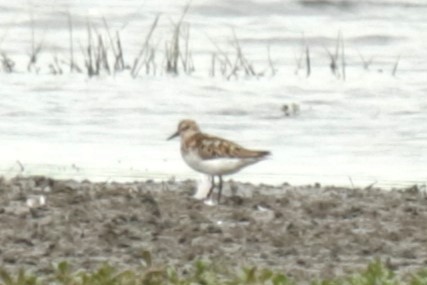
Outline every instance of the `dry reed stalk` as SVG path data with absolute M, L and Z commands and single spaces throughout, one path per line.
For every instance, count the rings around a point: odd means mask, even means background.
M 365 70 L 369 70 L 370 65 L 373 63 L 373 59 L 372 55 L 369 59 L 370 60 L 365 60 L 365 59 L 362 54 L 358 51 L 358 54 L 360 58 L 362 61 L 362 65 Z
M 137 77 L 142 66 L 140 63 L 142 57 L 145 53 L 149 45 L 149 42 L 155 29 L 156 29 L 159 19 L 160 15 L 158 14 L 153 22 L 149 31 L 146 37 L 138 55 L 135 59 L 132 67 L 131 72 L 132 77 Z
M 227 73 L 227 69 L 228 71 L 227 67 L 229 66 L 227 62 L 223 59 L 219 57 L 216 58 L 219 63 L 220 67 L 220 71 L 223 76 L 224 76 L 224 78 Z
M 299 53 L 299 55 L 298 57 L 295 53 L 295 57 L 296 65 L 295 74 L 298 75 L 299 71 L 299 70 L 303 68 L 302 65 L 302 61 L 304 57 L 305 52 L 303 49 L 302 52 Z
M 236 50 L 236 58 L 231 70 L 231 71 L 226 78 L 227 78 L 228 81 L 232 76 L 238 77 L 237 71 L 241 69 L 243 69 L 245 73 L 246 76 L 257 76 L 257 74 L 254 69 L 251 63 L 248 61 L 243 52 L 239 41 L 234 29 L 232 29 L 233 35 L 233 45 Z
M 9 58 L 5 52 L 1 52 L 1 56 L 2 70 L 7 73 L 12 73 L 14 72 L 15 62 Z
M 179 50 L 180 44 L 179 45 L 180 37 L 180 33 L 181 23 L 178 23 L 175 27 L 173 35 L 171 47 L 166 54 L 167 65 L 166 66 L 166 72 L 169 73 L 178 74 L 178 60 L 180 53 L 180 48 Z
M 309 77 L 311 74 L 311 63 L 310 54 L 310 50 L 308 45 L 306 45 L 305 54 L 306 61 L 305 59 L 306 65 L 306 77 Z
M 68 21 L 69 35 L 69 42 L 70 56 L 69 54 L 70 60 L 70 70 L 71 74 L 73 72 L 75 68 L 74 59 L 74 46 L 73 41 L 74 43 L 73 36 L 73 29 L 72 18 L 71 13 L 67 12 L 68 17 Z
M 115 31 L 115 39 L 112 37 L 109 26 L 107 21 L 104 16 L 103 18 L 103 22 L 108 38 L 113 55 L 114 61 L 114 67 L 113 69 L 114 73 L 119 72 L 117 71 L 122 71 L 126 68 L 124 59 L 123 54 L 123 50 L 119 31 Z M 104 61 L 105 62 L 109 63 L 107 62 L 105 58 L 107 58 L 107 54 L 105 52 Z M 108 64 L 108 66 L 107 70 L 109 74 L 111 71 Z
M 39 68 L 36 65 L 38 57 L 42 49 L 42 42 L 36 44 L 35 35 L 35 28 L 34 19 L 32 11 L 31 11 L 30 15 L 31 27 L 30 26 L 31 32 L 31 49 L 30 58 L 29 62 L 27 66 L 27 71 L 31 72 L 31 71 L 35 70 L 37 74 L 39 72 Z
M 0 47 L 6 38 L 8 34 L 10 27 L 8 27 L 0 38 Z
M 256 74 L 252 66 L 244 55 L 244 54 L 241 47 L 240 42 L 238 39 L 234 29 L 233 30 L 233 35 L 237 51 L 237 56 L 238 54 L 239 61 L 244 69 L 247 76 L 250 75 L 254 76 Z
M 335 52 L 331 53 L 326 47 L 324 47 L 330 59 L 330 63 L 329 66 L 333 75 L 344 80 L 346 79 L 346 69 L 345 48 L 343 36 L 341 31 L 339 31 L 336 40 L 335 48 Z M 340 61 L 342 65 L 339 65 L 338 61 Z
M 123 54 L 123 49 L 122 47 L 120 35 L 118 31 L 116 33 L 116 39 L 117 51 L 115 55 L 115 65 L 114 63 L 115 70 L 124 70 L 126 67 Z
M 329 51 L 329 49 L 324 46 L 324 48 L 329 56 L 330 62 L 329 66 L 332 73 L 334 75 L 337 77 L 339 77 L 340 76 L 338 70 L 338 63 L 340 47 L 340 33 L 338 33 L 337 38 L 335 44 L 335 52 L 333 53 Z
M 95 67 L 95 75 L 100 75 L 101 65 L 102 60 L 101 57 L 102 52 L 101 45 L 102 40 L 99 35 L 100 34 L 97 34 L 98 44 L 98 46 L 94 45 L 93 50 L 94 54 L 94 58 L 95 62 L 94 61 Z
M 237 72 L 239 67 L 238 66 L 239 57 L 237 56 L 236 55 L 235 63 L 234 63 L 230 72 L 226 78 L 228 80 L 230 80 L 231 76 L 236 76 L 234 77 L 238 78 Z
M 64 74 L 60 64 L 57 56 L 55 54 L 53 61 L 53 63 L 49 64 L 49 66 L 51 74 L 58 75 Z
M 303 69 L 303 61 L 305 64 L 306 77 L 309 77 L 311 74 L 311 66 L 310 49 L 304 34 L 302 34 L 301 43 L 301 50 L 300 55 L 299 57 L 295 57 L 296 59 L 296 67 L 295 74 L 298 74 L 300 69 Z
M 329 66 L 333 75 L 337 76 L 338 65 L 337 62 L 338 58 L 338 54 L 337 53 L 333 54 L 325 47 L 324 47 L 329 56 L 330 62 Z
M 111 74 L 110 65 L 108 59 L 108 53 L 104 43 L 103 39 L 101 35 L 98 35 L 98 50 L 100 64 L 103 68 L 108 74 Z
M 107 34 L 110 44 L 111 47 L 113 51 L 113 54 L 116 55 L 117 53 L 115 49 L 115 45 L 113 39 L 111 35 L 109 26 L 107 20 L 104 18 L 106 17 L 102 17 L 103 22 L 105 30 Z M 116 33 L 117 35 L 117 32 Z
M 188 74 L 192 73 L 194 70 L 194 66 L 192 62 L 192 57 L 191 52 L 189 48 L 190 34 L 190 24 L 186 24 L 181 26 L 181 33 L 183 38 L 184 44 L 184 51 L 180 53 L 181 63 L 183 67 L 185 73 Z
M 154 76 L 156 73 L 155 56 L 155 50 L 154 48 L 150 48 L 150 49 L 147 56 L 144 61 L 145 65 L 146 73 L 146 75 L 149 75 L 152 69 Z
M 178 66 L 178 61 L 180 57 L 182 62 L 184 71 L 189 74 L 189 69 L 187 69 L 187 66 L 189 58 L 188 56 L 183 57 L 180 47 L 180 37 L 182 33 L 184 19 L 188 12 L 191 5 L 191 0 L 185 7 L 177 24 L 175 24 L 174 32 L 172 36 L 172 41 L 169 49 L 166 53 L 166 72 L 171 73 L 176 75 L 179 73 Z M 185 46 L 189 47 L 188 46 L 189 42 L 189 31 L 186 36 L 184 35 Z M 189 53 L 189 50 L 186 50 L 185 53 Z
M 269 66 L 271 71 L 271 75 L 272 77 L 276 75 L 277 69 L 275 67 L 273 62 L 271 58 L 270 45 L 268 45 L 267 48 L 267 53 Z
M 92 38 L 92 33 L 91 28 L 88 21 L 87 26 L 87 30 L 88 38 L 86 50 L 87 54 L 85 54 L 85 63 L 87 71 L 88 76 L 91 77 L 95 75 L 94 64 L 93 60 L 93 56 Z
M 305 61 L 306 77 L 308 78 L 311 74 L 311 63 L 310 52 L 310 48 L 306 39 L 303 33 L 303 44 L 305 47 L 304 52 L 303 52 L 305 57 Z
M 216 58 L 216 54 L 214 53 L 212 53 L 211 60 L 211 64 L 210 75 L 211 77 L 215 77 L 215 68 Z
M 229 67 L 231 70 L 233 67 L 233 65 L 229 57 L 226 52 L 221 49 L 217 43 L 213 41 L 209 36 L 208 38 L 210 41 L 215 47 L 218 53 L 219 54 L 215 54 L 215 58 L 220 64 L 220 69 L 222 76 L 226 77 L 226 75 Z
M 188 56 L 188 73 L 191 73 L 195 71 L 195 67 L 192 54 L 191 51 Z
M 341 64 L 342 74 L 342 78 L 345 82 L 346 78 L 346 67 L 345 52 L 344 39 L 341 31 L 339 32 L 341 47 Z
M 400 57 L 402 56 L 398 55 L 398 57 L 397 57 L 394 65 L 392 71 L 392 76 L 396 76 L 397 71 L 400 60 Z

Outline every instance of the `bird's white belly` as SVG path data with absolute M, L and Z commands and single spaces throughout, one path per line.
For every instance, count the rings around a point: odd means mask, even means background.
M 196 171 L 211 175 L 225 175 L 232 174 L 238 172 L 241 168 L 259 161 L 259 159 L 237 158 L 221 158 L 207 159 L 203 159 L 194 152 L 190 152 L 186 153 L 182 153 L 182 157 L 187 164 Z

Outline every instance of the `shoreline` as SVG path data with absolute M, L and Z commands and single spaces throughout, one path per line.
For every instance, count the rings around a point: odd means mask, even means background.
M 330 278 L 363 268 L 375 258 L 387 261 L 396 271 L 399 276 L 425 266 L 427 262 L 425 231 L 427 233 L 427 194 L 417 188 L 385 191 L 376 188 L 368 189 L 354 189 L 339 187 L 293 186 L 285 184 L 280 186 L 256 185 L 231 181 L 225 182 L 222 203 L 217 206 L 209 206 L 193 198 L 196 184 L 192 179 L 182 182 L 166 181 L 158 183 L 153 181 L 122 183 L 57 180 L 42 176 L 37 177 L 0 178 L 0 222 L 3 226 L 0 236 L 1 250 L 0 264 L 9 269 L 28 268 L 35 272 L 49 271 L 52 263 L 66 260 L 78 267 L 93 269 L 106 261 L 120 268 L 134 267 L 140 264 L 139 253 L 143 250 L 150 251 L 156 263 L 174 266 L 190 263 L 200 259 L 224 262 L 233 266 L 249 266 L 266 267 L 279 270 L 298 280 L 306 280 L 314 278 Z
M 176 173 L 176 175 L 170 175 L 171 172 L 164 173 L 156 172 L 149 172 L 132 168 L 130 169 L 103 169 L 87 168 L 70 164 L 68 166 L 62 165 L 35 165 L 26 163 L 25 166 L 18 161 L 15 164 L 3 165 L 0 169 L 0 177 L 11 179 L 18 176 L 26 177 L 41 176 L 45 176 L 59 180 L 75 180 L 80 182 L 85 181 L 96 183 L 108 181 L 109 182 L 127 183 L 136 182 L 153 181 L 159 183 L 165 181 L 172 181 L 183 182 L 189 180 L 193 180 L 201 182 L 206 179 L 205 175 L 202 175 L 191 170 Z M 418 187 L 427 191 L 427 185 L 425 181 L 421 179 L 416 179 L 396 180 L 367 177 L 337 175 L 306 175 L 285 173 L 279 177 L 278 175 L 255 174 L 250 170 L 230 176 L 225 176 L 225 180 L 233 181 L 237 181 L 241 183 L 248 183 L 256 185 L 263 184 L 274 187 L 278 187 L 284 184 L 289 184 L 298 187 L 304 187 L 312 185 L 319 185 L 329 187 L 356 188 L 378 188 L 389 191 L 390 190 Z

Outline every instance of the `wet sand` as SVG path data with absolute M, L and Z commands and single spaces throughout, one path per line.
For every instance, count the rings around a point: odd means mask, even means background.
M 140 266 L 142 250 L 151 251 L 155 264 L 172 265 L 182 268 L 196 260 L 207 259 L 232 266 L 257 266 L 277 269 L 297 279 L 336 277 L 363 268 L 375 258 L 380 258 L 400 275 L 427 265 L 427 195 L 416 187 L 389 191 L 378 189 L 355 189 L 332 187 L 284 185 L 280 186 L 256 185 L 226 181 L 221 206 L 209 206 L 193 198 L 196 185 L 194 181 L 185 181 L 116 183 L 112 182 L 98 183 L 54 180 L 46 177 L 16 177 L 11 180 L 0 178 L 0 265 L 12 270 L 23 267 L 38 273 L 51 272 L 53 263 L 67 259 L 76 268 L 94 269 L 106 261 L 121 268 L 134 268 Z M 40 197 L 45 197 L 45 205 L 38 205 Z

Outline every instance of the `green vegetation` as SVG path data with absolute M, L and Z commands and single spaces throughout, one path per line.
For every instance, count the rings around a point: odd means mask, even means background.
M 18 272 L 13 274 L 0 268 L 0 285 L 34 285 L 38 284 L 79 285 L 133 285 L 137 284 L 158 285 L 162 284 L 177 285 L 191 285 L 195 284 L 210 285 L 222 284 L 231 285 L 251 284 L 274 285 L 295 285 L 301 283 L 291 279 L 284 274 L 267 269 L 259 269 L 255 267 L 238 269 L 222 268 L 210 263 L 199 261 L 195 263 L 189 268 L 181 271 L 171 267 L 153 266 L 151 262 L 151 257 L 148 253 L 144 258 L 146 266 L 136 269 L 122 271 L 108 264 L 104 264 L 94 271 L 77 270 L 73 271 L 67 262 L 62 262 L 54 266 L 53 272 L 45 275 L 37 275 L 29 273 L 22 269 Z M 351 275 L 329 280 L 305 280 L 302 284 L 323 285 L 398 285 L 402 284 L 415 285 L 427 285 L 427 269 L 411 274 L 404 280 L 399 278 L 379 260 L 369 264 L 364 271 Z

